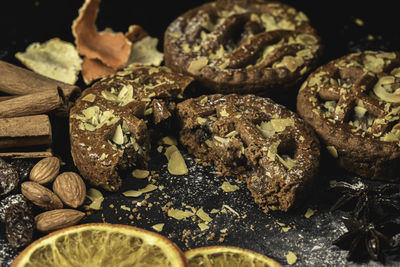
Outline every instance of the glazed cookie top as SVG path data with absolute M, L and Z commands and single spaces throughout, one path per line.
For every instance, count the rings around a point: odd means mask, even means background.
M 305 14 L 285 4 L 269 1 L 239 0 L 220 0 L 215 2 L 210 2 L 189 11 L 180 16 L 170 24 L 165 33 L 164 42 L 165 64 L 173 69 L 193 76 L 214 92 L 261 93 L 268 95 L 281 91 L 283 87 L 292 85 L 308 72 L 317 63 L 321 50 L 320 40 Z
M 359 146 L 358 150 L 364 151 L 368 155 L 388 154 L 400 152 L 400 53 L 392 52 L 365 51 L 347 55 L 320 67 L 307 78 L 299 92 L 297 106 L 299 113 L 331 144 L 349 144 L 355 146 Z M 333 154 L 337 156 L 336 148 L 332 146 L 329 148 Z M 339 135 L 346 136 L 341 138 Z
M 148 160 L 149 144 L 147 131 L 149 122 L 157 124 L 171 117 L 175 106 L 174 100 L 183 97 L 184 91 L 192 81 L 192 78 L 171 72 L 170 68 L 164 67 L 140 66 L 131 66 L 109 77 L 103 79 L 84 91 L 70 112 L 70 129 L 71 149 L 75 163 L 83 176 L 96 185 L 101 185 L 110 190 L 116 189 L 118 179 L 114 177 L 115 168 L 120 162 L 126 149 L 130 149 L 145 161 Z M 105 174 L 98 170 L 108 168 L 109 173 Z M 90 169 L 92 168 L 98 171 L 99 175 Z M 87 168 L 79 167 L 91 165 Z M 141 162 L 143 166 L 147 162 Z

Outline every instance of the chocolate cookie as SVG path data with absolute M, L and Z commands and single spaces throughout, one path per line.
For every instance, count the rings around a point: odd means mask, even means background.
M 70 112 L 70 129 L 71 151 L 74 162 L 81 174 L 85 178 L 92 184 L 111 191 L 117 190 L 121 185 L 121 180 L 119 172 L 133 167 L 146 169 L 149 158 L 150 142 L 150 129 L 169 120 L 176 106 L 174 101 L 180 98 L 193 79 L 190 77 L 174 73 L 166 67 L 132 66 L 114 75 L 103 79 L 84 91 Z
M 344 168 L 363 177 L 391 181 L 400 181 L 400 53 L 394 53 L 370 51 L 366 51 L 359 53 L 353 53 L 332 61 L 325 65 L 320 67 L 308 77 L 300 89 L 297 100 L 298 113 L 313 127 L 323 140 L 328 150 L 339 162 Z
M 297 11 L 292 7 L 281 3 L 270 1 L 242 0 L 219 0 L 214 2 L 207 3 L 188 11 L 177 18 L 168 26 L 164 38 L 165 65 L 178 72 L 191 75 L 214 93 L 256 93 L 268 96 L 275 95 L 282 95 L 286 88 L 296 83 L 315 66 L 320 55 L 321 49 L 320 40 L 305 14 Z
M 319 164 L 319 142 L 312 129 L 305 124 L 295 113 L 269 99 L 251 95 L 242 96 L 235 94 L 225 95 L 217 94 L 185 100 L 177 105 L 178 116 L 181 122 L 180 140 L 183 145 L 198 158 L 207 163 L 213 162 L 223 175 L 232 175 L 245 180 L 257 204 L 266 212 L 271 209 L 286 211 L 300 201 L 311 187 Z

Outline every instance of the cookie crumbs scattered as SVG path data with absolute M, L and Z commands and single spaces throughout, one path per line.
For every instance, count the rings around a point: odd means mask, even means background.
M 215 233 L 211 233 L 206 239 L 208 241 L 213 240 L 215 237 Z
M 173 204 L 171 201 L 167 203 L 161 208 L 162 211 L 167 212 L 168 212 L 168 211 Z
M 159 179 L 160 178 L 160 174 L 155 171 L 151 171 L 150 173 L 153 178 L 155 179 Z
M 191 236 L 191 231 L 186 229 L 184 229 L 182 233 L 182 239 L 186 239 Z

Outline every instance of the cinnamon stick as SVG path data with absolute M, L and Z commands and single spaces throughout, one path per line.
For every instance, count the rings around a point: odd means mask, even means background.
M 17 97 L 15 96 L 0 96 L 0 102 L 11 99 Z
M 61 89 L 63 95 L 66 101 L 70 101 L 79 94 L 81 90 L 78 86 L 67 84 L 44 76 L 24 68 L 19 67 L 9 63 L 0 60 L 0 91 L 7 93 L 11 95 L 23 95 L 35 93 L 44 91 Z
M 50 121 L 48 115 L 36 115 L 32 116 L 28 116 L 13 118 L 4 118 L 0 119 L 0 149 L 9 148 L 24 147 L 44 145 L 49 146 L 52 142 L 52 131 Z
M 8 118 L 40 114 L 47 113 L 58 108 L 62 106 L 63 102 L 58 90 L 51 90 L 25 95 L 16 97 L 6 100 L 0 102 L 0 118 Z
M 44 158 L 53 156 L 53 153 L 50 151 L 39 151 L 37 152 L 8 152 L 0 153 L 0 158 L 22 159 L 26 159 L 31 158 L 31 159 L 38 158 Z

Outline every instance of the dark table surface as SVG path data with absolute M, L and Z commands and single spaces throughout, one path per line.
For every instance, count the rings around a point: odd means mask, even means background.
M 245 185 L 229 177 L 218 177 L 213 174 L 215 168 L 200 166 L 181 148 L 189 168 L 189 174 L 185 176 L 171 176 L 167 170 L 167 162 L 164 156 L 156 151 L 155 146 L 150 167 L 160 175 L 156 182 L 158 189 L 150 193 L 147 197 L 131 198 L 124 197 L 121 193 L 126 190 L 143 187 L 145 182 L 136 182 L 132 179 L 124 181 L 123 189 L 115 193 L 104 193 L 103 209 L 85 218 L 82 222 L 102 222 L 119 223 L 137 226 L 152 230 L 151 226 L 160 223 L 166 224 L 161 233 L 177 243 L 183 250 L 208 245 L 233 245 L 254 250 L 269 256 L 287 266 L 286 255 L 290 250 L 297 255 L 296 266 L 381 266 L 382 263 L 370 261 L 359 263 L 347 262 L 346 253 L 331 243 L 346 230 L 340 219 L 341 211 L 330 213 L 329 208 L 338 196 L 328 190 L 330 180 L 350 179 L 352 175 L 340 169 L 323 151 L 318 182 L 314 191 L 302 207 L 289 213 L 275 212 L 265 214 L 253 203 L 252 198 Z M 398 17 L 392 1 L 358 1 L 349 5 L 352 1 L 293 1 L 284 1 L 305 12 L 321 37 L 325 48 L 320 64 L 349 53 L 368 49 L 391 51 L 400 49 L 400 30 L 398 26 Z M 84 1 L 18 0 L 3 4 L 0 10 L 0 25 L 2 29 L 0 41 L 0 59 L 17 65 L 22 66 L 14 57 L 15 52 L 24 51 L 28 45 L 34 42 L 44 42 L 57 36 L 65 41 L 74 42 L 71 30 L 72 21 L 77 17 L 79 8 Z M 152 36 L 159 38 L 160 50 L 164 31 L 170 22 L 184 11 L 206 1 L 195 0 L 189 1 L 119 1 L 103 0 L 100 7 L 100 12 L 96 23 L 99 30 L 110 27 L 116 31 L 125 32 L 130 24 L 139 24 Z M 202 221 L 194 216 L 185 220 L 177 220 L 170 217 L 162 209 L 166 204 L 177 209 L 186 210 L 203 208 L 212 218 L 208 229 L 202 231 L 197 224 Z M 67 163 L 62 170 L 74 170 L 65 139 L 67 130 L 65 121 L 55 130 L 54 145 L 55 152 L 62 156 Z M 8 266 L 18 252 L 8 246 L 4 236 L 4 227 L 0 226 L 0 266 Z M 240 190 L 226 194 L 220 187 L 225 180 L 240 187 Z M 387 260 L 386 266 L 400 266 L 400 260 Z M 316 212 L 309 219 L 304 216 L 308 208 Z M 81 88 L 85 88 L 81 78 L 77 83 Z M 363 24 L 355 23 L 358 18 Z

